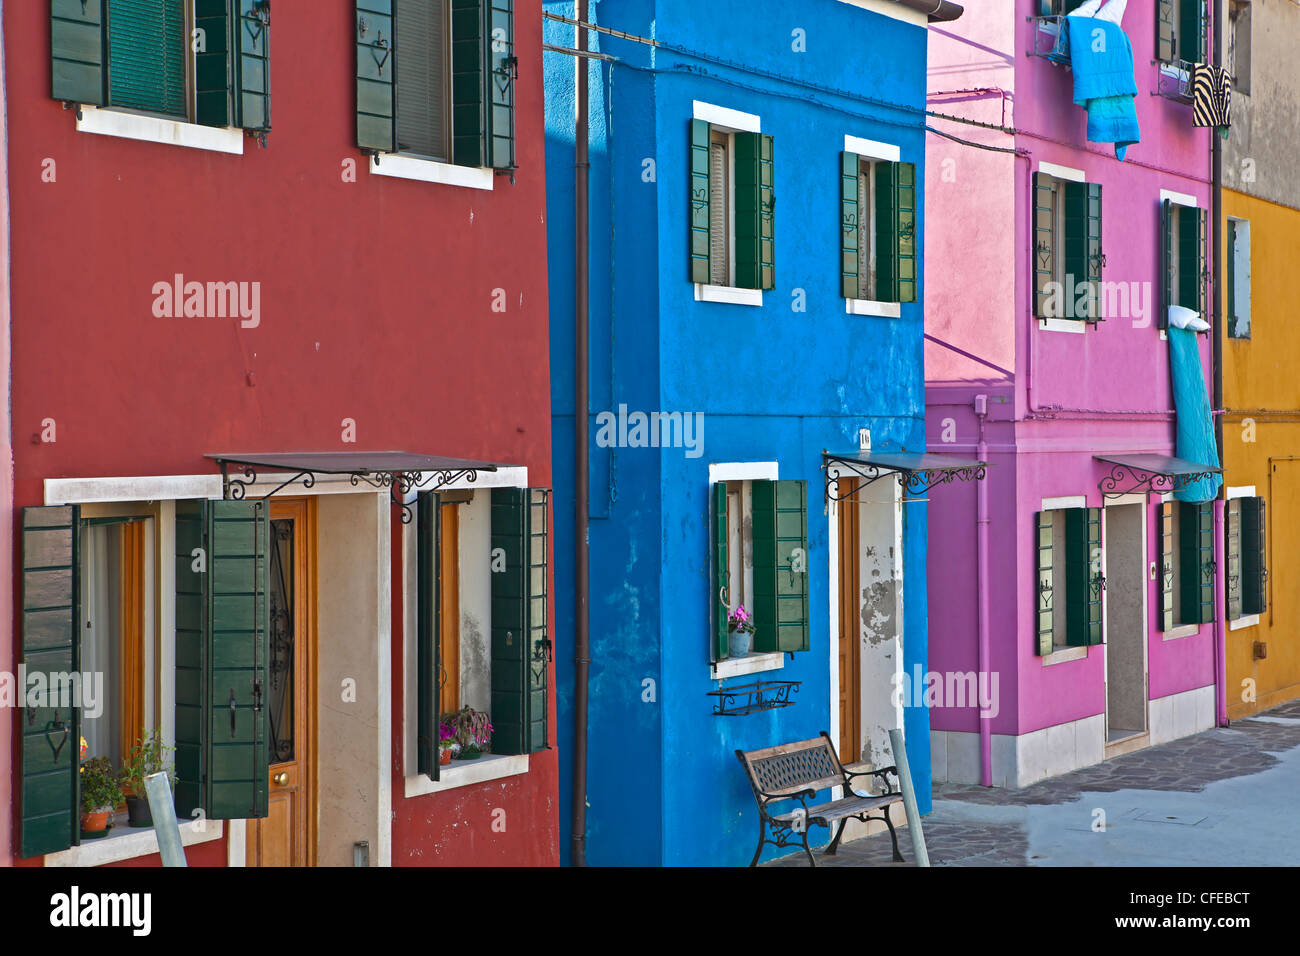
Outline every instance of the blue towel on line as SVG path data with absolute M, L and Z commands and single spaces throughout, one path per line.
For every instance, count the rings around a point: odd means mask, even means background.
M 1114 143 L 1117 160 L 1124 161 L 1127 147 L 1140 141 L 1140 132 L 1135 103 L 1137 92 L 1131 43 L 1121 27 L 1113 22 L 1093 18 L 1070 16 L 1066 18 L 1069 29 L 1069 43 L 1074 85 L 1073 101 L 1088 111 L 1087 139 L 1093 142 Z
M 1176 424 L 1176 456 L 1185 460 L 1216 467 L 1220 464 L 1215 438 L 1212 413 L 1202 368 L 1198 336 L 1194 330 L 1169 327 L 1168 332 Z M 1205 502 L 1216 498 L 1222 480 L 1218 474 L 1200 479 L 1173 493 L 1176 499 L 1185 502 Z

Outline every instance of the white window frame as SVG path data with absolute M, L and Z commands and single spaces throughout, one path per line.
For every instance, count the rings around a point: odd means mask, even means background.
M 730 164 L 727 203 L 728 217 L 729 281 L 735 282 L 735 186 L 734 165 L 735 159 L 734 134 L 738 132 L 762 133 L 761 119 L 758 115 L 695 100 L 692 103 L 692 118 L 709 123 L 711 132 L 729 134 L 728 160 Z M 722 286 L 709 283 L 694 283 L 694 300 L 699 301 L 758 307 L 763 305 L 763 289 L 739 289 L 733 285 Z
M 742 505 L 747 512 L 752 506 L 752 480 L 779 480 L 779 467 L 777 461 L 766 462 L 736 463 L 710 463 L 709 468 L 709 489 L 711 502 L 713 486 L 719 483 L 743 483 Z M 721 680 L 731 677 L 782 669 L 785 663 L 785 654 L 781 652 L 752 653 L 744 658 L 727 658 L 710 664 L 710 676 L 712 680 Z M 752 554 L 752 536 L 744 537 L 742 520 L 743 547 Z M 709 583 L 710 593 L 715 579 L 711 560 Z M 752 593 L 752 570 L 746 578 L 749 589 Z M 742 552 L 741 559 L 742 574 L 744 568 Z M 729 563 L 731 559 L 731 547 L 728 551 Z M 705 625 L 712 628 L 712 620 Z
M 76 131 L 230 154 L 243 155 L 246 136 L 243 130 L 235 127 L 211 127 L 194 122 L 197 107 L 196 66 L 192 38 L 195 25 L 193 0 L 185 0 L 186 72 L 186 121 L 151 113 L 109 106 L 80 105 L 77 110 Z M 109 69 L 109 51 L 105 41 L 103 69 Z
M 1198 623 L 1181 623 L 1181 578 L 1183 571 L 1181 563 L 1181 522 L 1179 513 L 1182 503 L 1176 500 L 1172 493 L 1162 493 L 1159 498 L 1161 505 L 1173 502 L 1176 506 L 1174 516 L 1174 527 L 1172 547 L 1172 566 L 1174 574 L 1174 589 L 1176 608 L 1175 619 L 1178 623 L 1170 630 L 1161 632 L 1164 641 L 1181 639 L 1199 634 L 1203 625 Z M 1159 557 L 1160 539 L 1157 535 L 1157 561 Z M 1159 564 L 1157 568 L 1159 574 Z
M 1063 187 L 1058 189 L 1055 198 L 1054 219 L 1057 236 L 1055 259 L 1053 263 L 1053 282 L 1063 283 L 1065 278 L 1064 258 L 1065 254 L 1065 191 Z M 1082 335 L 1086 334 L 1089 323 L 1080 320 L 1057 317 L 1045 318 L 1035 316 L 1040 331 Z M 1039 162 L 1037 172 L 1051 177 L 1061 183 L 1069 182 L 1084 183 L 1088 181 L 1084 170 L 1048 162 Z
M 860 177 L 862 162 L 871 164 L 872 173 L 871 194 L 871 206 L 865 217 L 859 210 L 859 243 L 863 232 L 867 233 L 874 244 L 876 203 L 874 187 L 874 165 L 878 162 L 901 163 L 901 148 L 894 144 L 867 139 L 846 134 L 844 138 L 844 151 L 858 156 Z M 849 299 L 845 298 L 845 314 L 897 318 L 901 317 L 901 304 L 896 302 L 886 302 L 865 298 Z
M 1047 655 L 1040 656 L 1041 665 L 1045 667 L 1086 658 L 1092 645 L 1084 645 L 1076 646 L 1063 644 L 1058 646 L 1056 642 L 1056 611 L 1058 607 L 1054 587 L 1053 604 L 1053 651 Z M 1041 499 L 1040 511 L 1053 512 L 1088 508 L 1086 495 L 1077 495 L 1045 498 Z M 1053 550 L 1054 556 L 1058 550 L 1054 515 Z M 1037 580 L 1035 576 L 1035 602 L 1037 599 Z M 1063 613 L 1065 606 L 1063 602 L 1059 606 Z M 1063 533 L 1059 541 L 1064 542 Z M 1054 564 L 1054 581 L 1056 573 Z
M 1255 486 L 1225 486 L 1225 502 L 1242 498 L 1253 498 L 1257 497 Z M 1257 612 L 1250 614 L 1244 614 L 1237 618 L 1228 619 L 1228 630 L 1236 630 L 1258 625 L 1260 621 L 1260 616 Z M 1227 603 L 1225 598 L 1225 616 L 1227 608 Z M 1244 554 L 1239 551 L 1240 557 L 1244 558 Z M 1226 519 L 1226 503 L 1225 505 L 1225 521 Z M 1226 552 L 1224 558 L 1226 563 Z
M 416 559 L 417 529 L 413 521 L 402 528 L 404 625 L 403 630 L 403 794 L 409 798 L 470 786 L 526 773 L 530 770 L 530 754 L 500 755 L 488 753 L 473 761 L 456 761 L 440 767 L 438 782 L 417 771 L 418 743 L 416 739 L 418 722 L 417 661 L 417 596 L 418 590 Z M 528 488 L 528 471 L 527 467 L 508 467 L 492 472 L 480 472 L 474 483 L 463 477 L 443 487 L 439 490 L 489 490 L 495 487 Z
M 1234 229 L 1236 241 L 1230 244 L 1226 254 L 1233 258 L 1234 274 L 1234 303 L 1239 313 L 1243 310 L 1243 301 L 1246 320 L 1246 334 L 1241 336 L 1229 334 L 1229 338 L 1245 341 L 1252 338 L 1251 282 L 1251 220 L 1230 216 L 1227 220 L 1235 225 Z M 1227 321 L 1232 321 L 1232 316 L 1227 316 Z

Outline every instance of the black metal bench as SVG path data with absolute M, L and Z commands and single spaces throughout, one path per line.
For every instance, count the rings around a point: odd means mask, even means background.
M 817 865 L 808 841 L 808 826 L 838 827 L 824 854 L 835 855 L 848 819 L 884 821 L 892 839 L 894 861 L 903 862 L 889 808 L 904 799 L 897 785 L 898 774 L 895 766 L 872 770 L 846 769 L 840 762 L 828 734 L 824 730 L 818 738 L 747 752 L 736 750 L 736 755 L 744 768 L 759 810 L 760 839 L 750 867 L 756 866 L 765 844 L 770 843 L 778 848 L 802 846 L 812 867 Z M 876 794 L 859 793 L 854 789 L 853 778 L 876 778 L 884 792 Z M 820 790 L 843 786 L 845 795 L 840 799 L 814 805 L 808 803 Z M 787 801 L 799 803 L 787 812 L 772 813 L 773 805 Z M 887 778 L 891 773 L 895 779 L 894 785 Z

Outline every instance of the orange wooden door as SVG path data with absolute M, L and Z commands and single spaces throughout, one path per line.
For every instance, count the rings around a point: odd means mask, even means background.
M 860 533 L 859 508 L 855 498 L 844 498 L 838 505 L 839 621 L 839 752 L 841 762 L 846 764 L 860 761 L 861 742 L 860 691 L 861 627 L 859 603 Z M 858 479 L 840 478 L 838 482 L 839 494 L 846 495 L 858 487 Z
M 246 861 L 249 866 L 307 866 L 315 863 L 314 803 L 315 781 L 314 747 L 315 679 L 314 500 L 271 500 L 271 546 L 269 550 L 270 622 L 267 703 L 269 710 L 269 782 L 268 817 L 248 822 L 246 834 Z

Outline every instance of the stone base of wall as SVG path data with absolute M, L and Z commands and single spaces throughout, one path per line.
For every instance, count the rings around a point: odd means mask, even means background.
M 992 735 L 993 786 L 1021 788 L 1040 780 L 1101 762 L 1106 757 L 1105 714 L 1093 716 L 1048 727 L 1023 735 Z M 1212 728 L 1215 723 L 1214 685 L 1150 700 L 1149 705 L 1149 745 L 1162 743 Z M 931 731 L 932 772 L 934 782 L 976 784 L 980 782 L 979 734 L 969 732 Z

